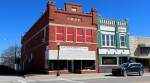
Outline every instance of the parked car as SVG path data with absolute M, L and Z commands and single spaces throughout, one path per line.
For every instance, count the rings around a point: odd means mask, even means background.
M 125 63 L 121 64 L 118 68 L 113 68 L 112 71 L 112 75 L 120 75 L 127 76 L 133 74 L 135 75 L 136 74 L 140 76 L 143 76 L 144 72 L 144 68 L 142 64 L 140 63 Z

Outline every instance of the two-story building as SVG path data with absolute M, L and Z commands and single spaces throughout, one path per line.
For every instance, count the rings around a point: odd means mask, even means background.
M 98 43 L 99 53 L 98 51 L 99 57 L 99 66 L 100 72 L 111 72 L 112 67 L 118 66 L 118 65 L 122 63 L 127 62 L 130 56 L 129 44 L 128 29 L 128 21 L 126 20 L 115 20 L 103 18 L 99 17 L 98 20 Z
M 132 58 L 134 62 L 139 62 L 143 64 L 145 68 L 145 71 L 148 71 L 149 73 L 150 69 L 150 38 L 148 37 L 144 37 L 134 36 L 130 36 L 129 39 L 130 39 L 129 44 L 130 44 L 131 58 Z
M 98 72 L 98 64 L 97 41 L 97 11 L 93 7 L 89 13 L 84 13 L 82 10 L 82 6 L 79 4 L 69 3 L 65 3 L 65 9 L 58 9 L 54 6 L 57 5 L 53 2 L 48 2 L 46 11 L 45 12 L 39 19 L 29 30 L 23 37 L 22 40 L 22 54 L 21 59 L 23 67 L 23 70 L 29 72 L 41 72 L 45 71 L 49 73 L 50 74 L 56 73 L 57 70 L 60 70 L 60 73 L 70 73 L 68 72 L 77 73 L 94 73 Z

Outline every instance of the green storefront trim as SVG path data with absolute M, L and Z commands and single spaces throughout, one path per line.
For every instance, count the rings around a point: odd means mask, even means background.
M 99 16 L 98 19 L 98 48 L 101 48 L 101 39 L 100 26 L 101 25 L 100 22 L 101 18 Z M 98 59 L 99 62 L 97 63 L 101 64 L 102 58 L 102 56 L 100 55 L 98 55 L 99 59 L 98 57 L 99 61 Z
M 115 44 L 114 42 L 115 48 L 113 49 L 129 49 L 129 40 L 128 27 L 129 29 L 128 25 L 128 21 L 126 20 L 125 19 L 126 25 L 126 34 L 125 32 L 126 37 L 125 41 L 126 43 L 126 47 L 128 48 L 121 48 L 120 45 L 120 33 L 118 29 L 119 27 L 118 22 L 121 22 L 117 20 L 112 20 L 115 21 L 115 42 L 114 40 Z M 117 59 L 117 64 L 119 64 L 119 57 L 128 57 L 128 61 L 130 57 L 130 54 L 98 54 L 99 56 L 99 63 L 101 66 L 102 62 L 102 57 L 116 57 Z M 106 19 L 104 18 L 98 17 L 98 47 L 99 49 L 103 48 L 105 48 L 101 46 L 101 28 L 100 30 L 101 24 L 101 19 L 107 20 L 111 20 L 110 19 Z M 105 49 L 107 49 L 106 47 Z M 110 49 L 109 47 L 108 49 Z

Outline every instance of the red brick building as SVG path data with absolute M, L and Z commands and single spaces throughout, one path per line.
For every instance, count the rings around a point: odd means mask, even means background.
M 46 71 L 50 73 L 55 73 L 58 68 L 57 69 L 58 65 L 61 73 L 67 73 L 71 72 L 76 73 L 94 73 L 98 72 L 98 64 L 97 43 L 97 13 L 96 9 L 92 8 L 90 13 L 83 13 L 81 5 L 72 3 L 65 3 L 65 9 L 57 9 L 54 2 L 48 2 L 46 11 L 45 12 L 40 18 L 30 29 L 23 37 L 22 40 L 22 58 L 21 56 L 23 69 L 24 70 L 28 72 L 41 72 Z M 58 58 L 59 60 L 59 65 L 58 64 Z

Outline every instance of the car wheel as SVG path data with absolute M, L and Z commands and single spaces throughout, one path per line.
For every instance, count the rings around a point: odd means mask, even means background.
M 139 76 L 143 76 L 144 73 L 141 69 L 139 72 Z
M 123 74 L 126 78 L 128 76 L 127 71 L 124 71 Z

